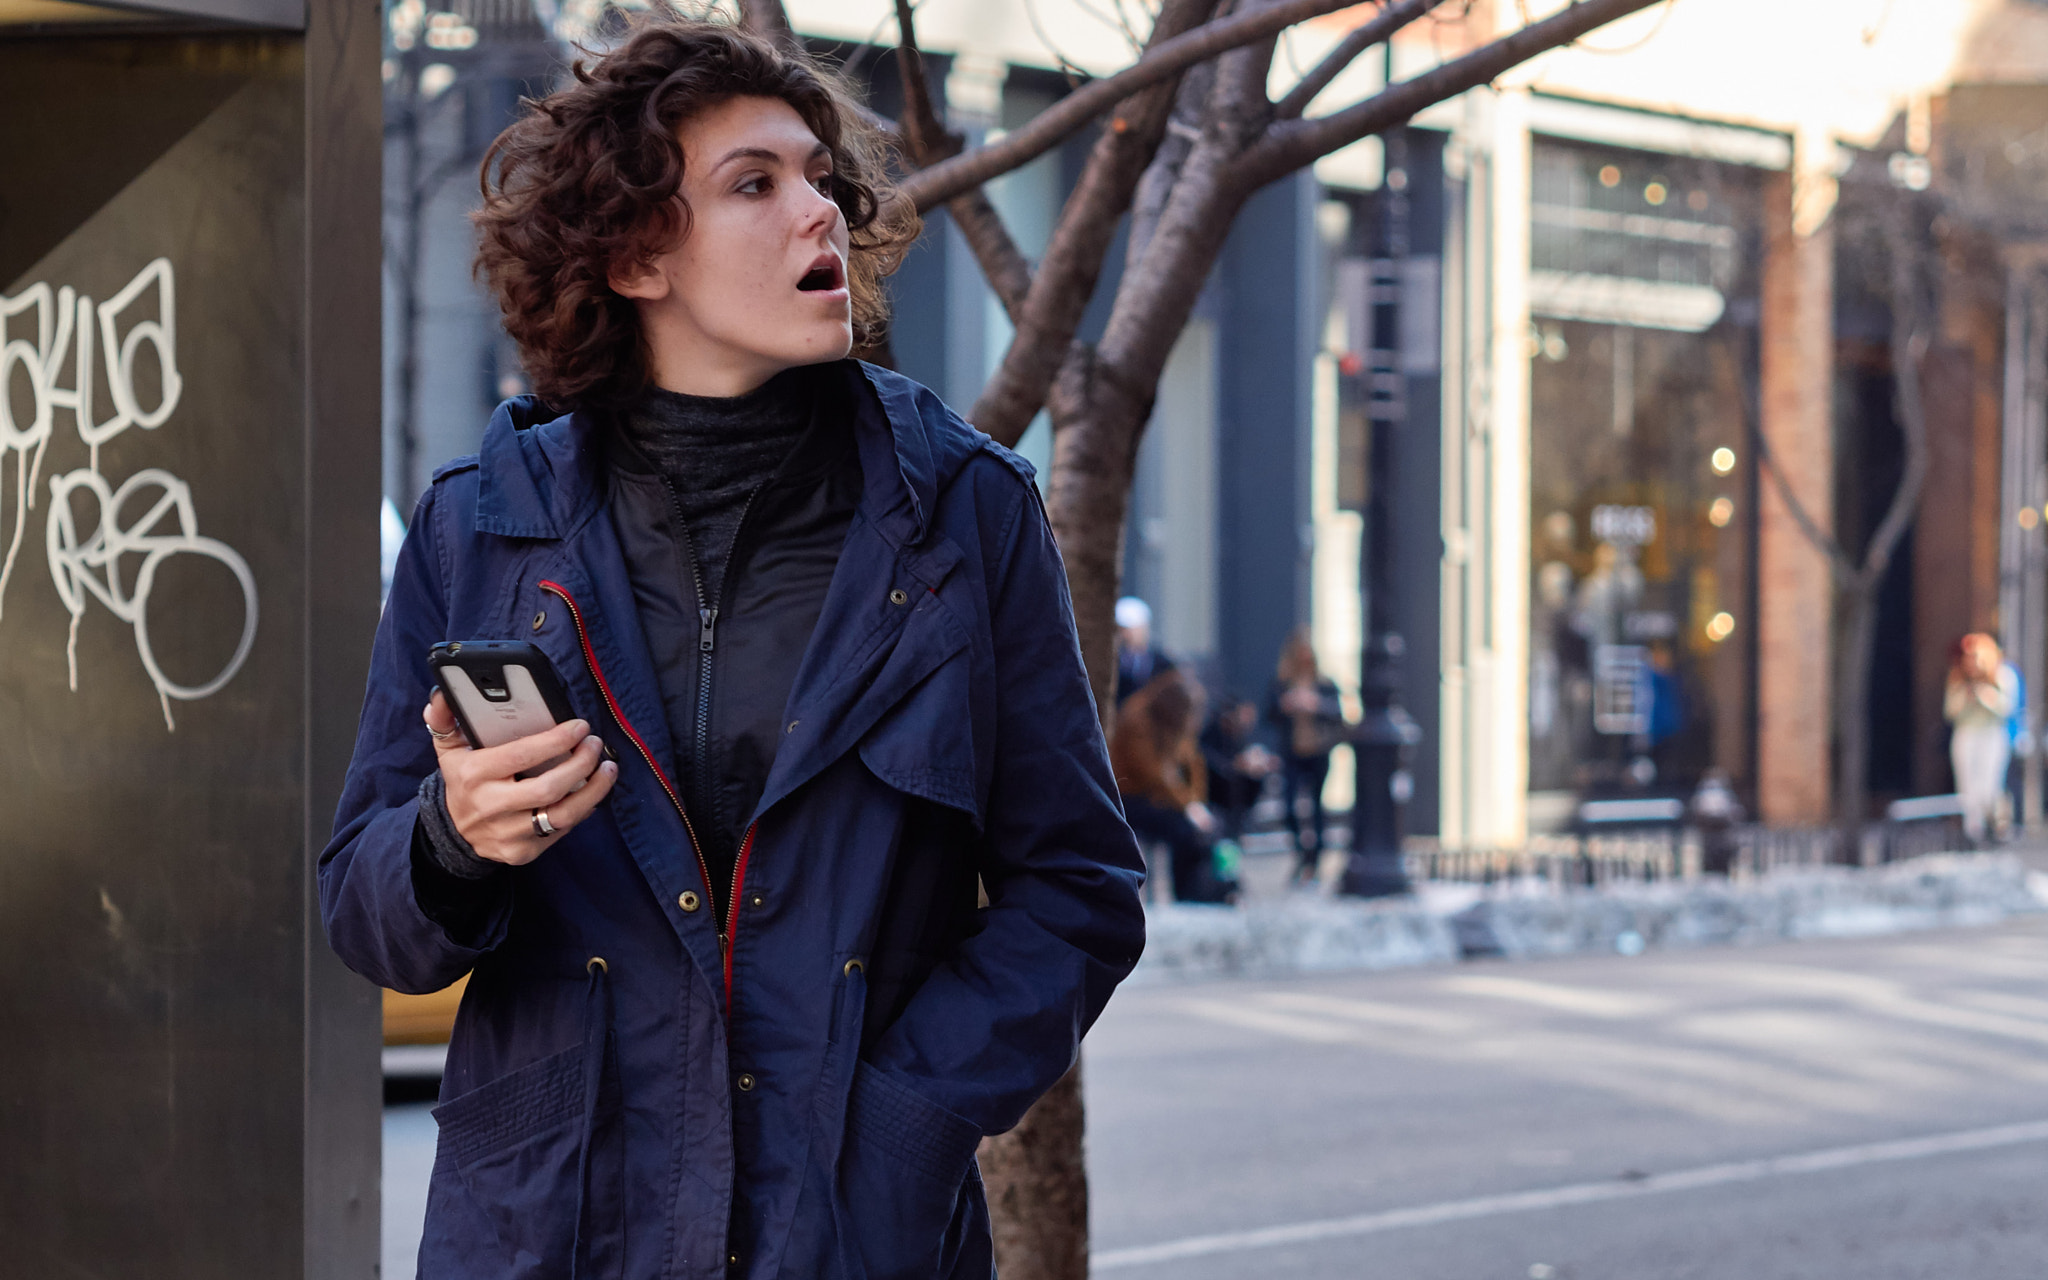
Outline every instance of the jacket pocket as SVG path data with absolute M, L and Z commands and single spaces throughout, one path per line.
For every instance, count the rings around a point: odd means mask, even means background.
M 433 1113 L 440 1127 L 438 1163 L 453 1169 L 476 1212 L 464 1216 L 469 1223 L 489 1223 L 496 1240 L 439 1240 L 450 1254 L 488 1249 L 494 1244 L 509 1271 L 489 1270 L 519 1280 L 561 1280 L 572 1275 L 611 1274 L 623 1249 L 623 1221 L 619 1209 L 623 1170 L 615 1126 L 597 1125 L 593 1131 L 588 1205 L 579 1182 L 585 1090 L 585 1050 L 580 1046 L 536 1061 L 437 1107 Z M 600 1089 L 598 1115 L 616 1111 L 616 1089 Z M 580 1212 L 587 1240 L 579 1266 L 575 1258 Z M 459 1273 L 478 1270 L 472 1260 Z M 606 1070 L 604 1084 L 614 1083 Z
M 971 1188 L 975 1151 L 981 1136 L 978 1126 L 925 1099 L 899 1076 L 863 1062 L 857 1063 L 847 1109 L 838 1173 L 840 1228 L 849 1238 L 867 1280 L 930 1280 L 939 1275 L 947 1254 L 958 1246 L 951 1229 Z

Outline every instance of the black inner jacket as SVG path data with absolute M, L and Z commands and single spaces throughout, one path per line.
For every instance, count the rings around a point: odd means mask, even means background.
M 743 519 L 721 593 L 726 597 L 711 651 L 709 801 L 684 801 L 712 876 L 714 904 L 721 913 L 730 890 L 735 852 L 768 777 L 794 677 L 810 641 L 864 486 L 856 439 L 856 416 L 865 415 L 871 432 L 889 429 L 849 365 L 840 377 L 824 378 L 813 425 Z M 918 799 L 907 799 L 897 848 L 922 852 L 893 865 L 868 965 L 862 1051 L 888 1029 L 931 972 L 979 927 L 975 849 L 979 836 L 966 814 Z M 623 456 L 615 432 L 610 439 L 611 510 L 678 757 L 691 750 L 701 654 L 696 594 L 669 494 L 647 460 Z M 457 877 L 436 863 L 421 828 L 416 826 L 412 878 L 421 909 L 460 939 L 473 939 L 510 889 L 502 866 L 480 879 Z M 673 777 L 688 776 L 687 759 L 664 762 Z
M 723 914 L 747 822 L 762 793 L 783 731 L 782 714 L 821 609 L 864 487 L 846 391 L 840 379 L 821 379 L 809 429 L 746 507 L 718 581 L 718 600 L 701 599 L 692 556 L 724 555 L 726 549 L 695 546 L 668 479 L 618 431 L 609 437 L 612 489 L 611 516 L 634 592 L 642 631 L 656 671 L 675 758 L 665 763 L 682 794 L 685 812 L 711 876 L 712 905 Z

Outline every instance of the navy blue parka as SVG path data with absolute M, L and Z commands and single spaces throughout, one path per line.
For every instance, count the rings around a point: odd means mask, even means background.
M 530 398 L 501 405 L 477 454 L 441 470 L 417 508 L 380 626 L 354 760 L 319 878 L 329 941 L 356 972 L 401 992 L 432 992 L 471 972 L 450 1049 L 419 1269 L 436 1280 L 509 1277 L 984 1278 L 993 1272 L 986 1207 L 972 1153 L 982 1135 L 1004 1131 L 1072 1064 L 1081 1037 L 1142 950 L 1141 861 L 1122 816 L 1077 645 L 1062 568 L 1027 464 L 960 421 L 929 391 L 891 372 L 850 363 L 863 494 L 783 717 L 786 726 L 730 886 L 707 887 L 666 762 L 675 756 L 607 500 L 600 417 L 547 417 Z M 617 786 L 591 816 L 533 863 L 502 874 L 475 927 L 458 936 L 423 910 L 412 855 L 419 783 L 436 765 L 419 713 L 431 689 L 426 650 L 443 639 L 528 639 L 548 653 L 576 707 L 621 760 Z M 969 895 L 949 943 L 901 926 L 906 893 Z

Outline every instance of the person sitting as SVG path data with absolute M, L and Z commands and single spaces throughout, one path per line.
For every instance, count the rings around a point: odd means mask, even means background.
M 1203 698 L 1199 687 L 1180 672 L 1172 669 L 1157 675 L 1128 699 L 1118 714 L 1110 741 L 1111 767 L 1124 801 L 1126 819 L 1144 845 L 1167 845 L 1175 900 L 1186 902 L 1233 902 L 1237 896 L 1238 884 L 1215 874 L 1213 845 L 1218 823 L 1205 804 L 1206 774 L 1196 738 Z
M 1230 699 L 1210 717 L 1201 734 L 1199 744 L 1208 781 L 1208 800 L 1218 819 L 1223 838 L 1241 842 L 1247 814 L 1262 793 L 1266 778 L 1279 769 L 1278 757 L 1253 738 L 1259 719 L 1258 707 L 1247 699 Z

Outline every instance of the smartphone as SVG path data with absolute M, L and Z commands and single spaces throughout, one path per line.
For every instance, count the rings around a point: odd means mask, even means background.
M 528 642 L 471 640 L 436 643 L 427 659 L 462 731 L 474 748 L 493 747 L 538 733 L 575 718 L 562 683 L 547 655 Z M 565 754 L 514 776 L 522 779 L 548 771 L 569 757 Z

